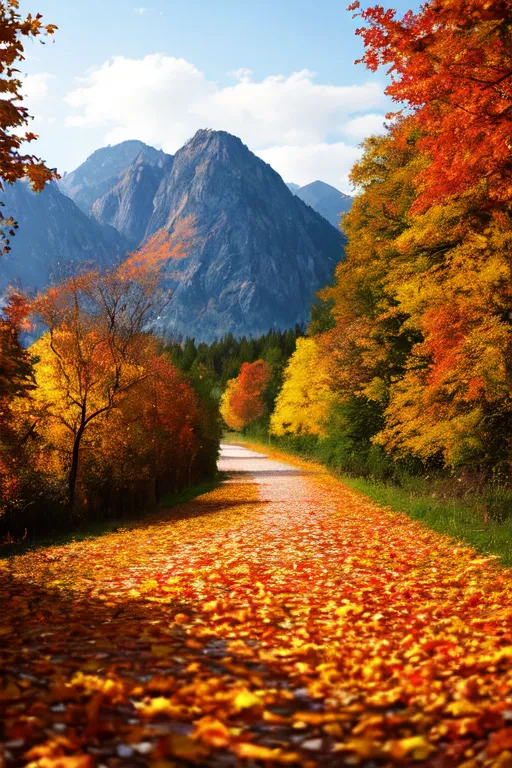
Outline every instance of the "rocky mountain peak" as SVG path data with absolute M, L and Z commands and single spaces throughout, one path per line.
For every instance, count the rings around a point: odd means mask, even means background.
M 128 140 L 116 145 L 111 145 L 97 150 L 91 155 L 75 170 L 65 175 L 60 182 L 60 187 L 85 213 L 90 214 L 94 204 L 100 197 L 111 190 L 119 181 L 118 176 L 135 162 L 139 164 L 144 163 L 161 168 L 170 156 L 165 153 L 137 140 Z
M 163 335 L 190 336 L 209 341 L 227 333 L 256 335 L 272 327 L 284 329 L 305 321 L 315 292 L 332 278 L 335 265 L 342 256 L 342 237 L 322 217 L 292 194 L 278 174 L 239 139 L 224 131 L 200 130 L 176 153 L 171 171 L 164 176 L 154 200 L 154 210 L 146 233 L 147 237 L 161 230 L 172 232 L 177 221 L 190 216 L 196 223 L 196 244 L 188 257 L 178 264 L 173 263 L 168 285 L 173 294 L 155 329 Z

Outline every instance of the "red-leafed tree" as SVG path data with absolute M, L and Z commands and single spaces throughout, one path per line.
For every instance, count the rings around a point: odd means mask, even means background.
M 422 212 L 430 206 L 463 194 L 478 186 L 486 195 L 489 207 L 507 207 L 512 190 L 512 0 L 432 0 L 424 4 L 418 13 L 409 12 L 399 21 L 394 10 L 386 10 L 380 5 L 361 11 L 359 1 L 348 7 L 357 12 L 366 25 L 357 31 L 363 38 L 366 49 L 362 60 L 372 72 L 382 65 L 387 66 L 393 80 L 386 91 L 393 99 L 414 112 L 416 124 L 422 135 L 417 147 L 432 160 L 417 180 L 420 192 L 413 206 L 413 212 Z
M 267 407 L 264 400 L 264 394 L 272 376 L 272 370 L 269 364 L 262 360 L 258 360 L 253 363 L 246 363 L 242 364 L 239 376 L 229 382 L 221 403 L 221 414 L 229 427 L 238 431 L 253 423 L 266 414 Z

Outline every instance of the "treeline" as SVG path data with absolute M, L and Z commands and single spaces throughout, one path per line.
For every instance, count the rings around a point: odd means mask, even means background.
M 186 239 L 178 236 L 175 242 L 153 243 L 112 270 L 88 272 L 70 279 L 30 301 L 13 292 L 0 315 L 0 542 L 30 538 L 50 530 L 78 525 L 79 521 L 137 514 L 157 504 L 164 495 L 215 474 L 220 432 L 217 404 L 174 364 L 158 340 L 143 331 L 162 298 L 159 290 L 160 270 L 169 258 L 178 258 L 186 247 Z M 36 318 L 47 330 L 28 350 L 20 346 L 19 334 L 28 328 L 29 318 Z
M 405 474 L 445 475 L 482 487 L 489 484 L 509 486 L 512 442 L 512 219 L 512 150 L 510 142 L 512 99 L 512 13 L 509 3 L 482 3 L 478 0 L 448 3 L 431 0 L 417 14 L 398 20 L 394 13 L 378 7 L 360 13 L 365 26 L 360 29 L 366 48 L 363 60 L 372 71 L 383 63 L 395 75 L 387 93 L 406 109 L 392 119 L 385 136 L 369 138 L 351 177 L 359 192 L 342 225 L 348 239 L 346 259 L 338 266 L 334 284 L 320 293 L 325 307 L 290 360 L 270 423 L 271 433 L 319 455 L 330 464 L 345 471 L 401 481 Z
M 167 345 L 166 350 L 175 364 L 185 373 L 191 377 L 199 388 L 211 395 L 216 401 L 220 400 L 229 380 L 237 377 L 243 364 L 262 360 L 270 366 L 270 373 L 264 395 L 267 412 L 273 409 L 275 399 L 282 385 L 284 369 L 295 348 L 297 337 L 303 336 L 304 328 L 298 326 L 294 329 L 282 331 L 272 330 L 258 338 L 235 338 L 231 333 L 211 344 L 203 343 L 196 344 L 195 339 L 189 339 L 183 344 L 176 343 Z

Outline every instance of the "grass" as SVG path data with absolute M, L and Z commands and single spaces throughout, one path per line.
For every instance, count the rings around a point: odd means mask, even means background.
M 157 509 L 135 516 L 95 521 L 84 521 L 75 529 L 50 533 L 30 542 L 22 541 L 0 547 L 0 560 L 36 549 L 48 547 L 65 545 L 74 542 L 80 542 L 99 537 L 127 527 L 134 526 L 143 521 L 162 516 L 162 512 L 168 511 L 197 497 L 214 490 L 222 482 L 223 474 L 219 472 L 215 478 L 183 489 L 176 493 L 167 494 L 160 503 Z
M 420 521 L 430 528 L 471 545 L 482 554 L 499 556 L 503 565 L 512 566 L 512 519 L 507 519 L 502 522 L 484 522 L 480 509 L 480 497 L 472 500 L 445 499 L 437 500 L 430 495 L 412 493 L 406 489 L 365 478 L 355 478 L 347 476 L 338 476 L 346 485 L 368 496 L 377 503 L 403 513 L 412 519 Z
M 424 478 L 417 478 L 417 483 L 411 482 L 411 487 L 404 487 L 365 477 L 356 477 L 329 469 L 331 473 L 347 486 L 367 496 L 380 505 L 402 513 L 438 532 L 447 535 L 472 546 L 479 552 L 485 555 L 498 555 L 503 565 L 512 567 L 512 514 L 501 522 L 491 519 L 486 523 L 481 510 L 486 507 L 486 500 L 481 496 L 458 498 L 437 497 L 435 490 L 435 481 L 431 483 Z M 229 444 L 245 444 L 258 447 L 263 454 L 270 447 L 260 438 L 245 437 L 235 433 L 227 433 L 222 442 Z M 271 448 L 285 455 L 296 456 L 319 463 L 315 457 L 291 451 L 279 445 L 279 441 L 272 441 Z

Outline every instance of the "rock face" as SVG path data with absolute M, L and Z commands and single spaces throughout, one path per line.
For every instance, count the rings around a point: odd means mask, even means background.
M 144 238 L 153 212 L 154 198 L 165 174 L 170 172 L 173 161 L 172 157 L 161 152 L 158 157 L 147 158 L 146 153 L 141 152 L 130 166 L 116 175 L 116 182 L 113 187 L 93 203 L 91 212 L 93 217 L 101 223 L 113 226 L 125 237 L 131 248 L 135 248 Z
M 61 190 L 73 200 L 85 213 L 90 214 L 96 201 L 115 187 L 128 167 L 137 160 L 156 167 L 170 157 L 164 153 L 136 140 L 122 142 L 118 145 L 105 147 L 97 150 L 82 164 L 75 170 L 62 178 L 59 183 Z
M 340 222 L 340 214 L 350 210 L 352 203 L 352 198 L 334 187 L 324 182 L 318 180 L 292 191 L 301 199 L 319 213 L 336 228 L 339 228 Z
M 267 164 L 255 155 L 237 138 L 225 132 L 201 130 L 175 155 L 172 169 L 163 178 L 154 200 L 154 209 L 146 233 L 147 237 L 163 229 L 171 233 L 179 220 L 187 216 L 195 217 L 197 242 L 187 258 L 171 265 L 170 271 L 180 273 L 178 278 L 169 276 L 167 286 L 172 292 L 172 298 L 155 323 L 155 330 L 167 337 L 193 336 L 208 341 L 231 332 L 236 335 L 258 335 L 272 328 L 285 329 L 306 321 L 315 292 L 331 280 L 337 263 L 343 255 L 343 237 L 318 214 L 290 192 L 280 176 Z
M 6 213 L 18 221 L 19 225 L 16 235 L 11 241 L 12 251 L 0 257 L 0 291 L 12 284 L 19 284 L 24 290 L 34 291 L 69 276 L 77 264 L 89 263 L 107 266 L 124 257 L 127 249 L 125 241 L 115 229 L 103 226 L 87 216 L 52 182 L 39 194 L 32 192 L 28 184 L 21 180 L 12 185 L 6 185 L 2 197 Z

